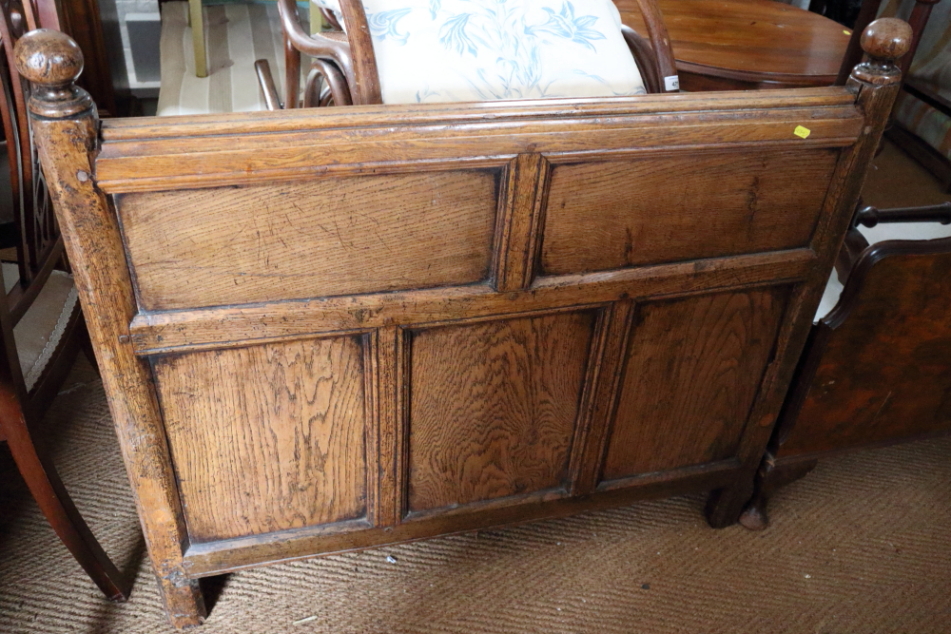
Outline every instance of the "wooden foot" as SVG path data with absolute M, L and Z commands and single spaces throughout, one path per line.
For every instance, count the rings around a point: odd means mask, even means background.
M 765 530 L 768 526 L 769 522 L 766 508 L 767 498 L 763 496 L 754 496 L 743 511 L 739 520 L 740 525 L 749 530 L 756 531 L 760 531 Z
M 738 520 L 741 512 L 752 494 L 752 478 L 749 478 L 749 483 L 713 491 L 709 497 L 706 509 L 706 517 L 709 525 L 714 528 L 723 528 L 735 524 Z
M 198 581 L 193 579 L 188 579 L 179 571 L 175 571 L 165 576 L 157 574 L 160 590 L 168 617 L 173 627 L 180 630 L 196 627 L 203 623 L 207 614 L 204 599 Z
M 758 531 L 766 529 L 769 525 L 769 518 L 767 512 L 767 504 L 770 496 L 778 489 L 803 477 L 816 466 L 817 460 L 779 464 L 768 454 L 764 460 L 757 474 L 753 495 L 742 512 L 739 521 L 741 525 L 750 530 Z

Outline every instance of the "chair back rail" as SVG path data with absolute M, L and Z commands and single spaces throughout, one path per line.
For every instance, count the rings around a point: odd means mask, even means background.
M 381 104 L 382 100 L 378 68 L 365 10 L 362 0 L 342 0 L 339 4 L 343 20 L 348 26 L 345 34 L 342 30 L 329 33 L 306 33 L 299 20 L 296 4 L 291 0 L 277 0 L 283 29 L 285 52 L 285 108 L 310 107 L 329 101 L 331 97 L 336 105 L 365 104 Z M 655 0 L 635 0 L 647 32 L 646 37 L 625 26 L 622 31 L 648 91 L 654 93 L 676 91 L 678 86 L 676 68 L 668 32 Z M 305 86 L 303 100 L 300 96 L 300 66 L 302 53 L 314 58 L 312 71 Z M 277 91 L 269 75 L 259 73 L 259 81 L 265 94 Z M 319 95 L 322 77 L 328 95 Z M 321 9 L 323 15 L 332 16 L 332 12 Z M 336 17 L 330 23 L 340 29 Z M 268 66 L 266 60 L 259 60 L 258 65 Z
M 196 578 L 254 565 L 556 515 L 686 491 L 713 490 L 707 518 L 714 527 L 734 523 L 752 490 L 753 480 L 897 90 L 896 68 L 908 25 L 892 19 L 876 26 L 865 45 L 873 62 L 857 67 L 848 87 L 739 93 L 345 108 L 98 122 L 90 98 L 73 84 L 79 72 L 69 40 L 40 32 L 20 41 L 17 60 L 35 85 L 30 105 L 44 167 L 49 178 L 152 558 L 173 624 L 194 626 L 204 617 Z
M 19 269 L 19 281 L 7 295 L 8 315 L 12 326 L 16 325 L 32 304 L 53 269 L 62 262 L 63 246 L 33 142 L 26 104 L 29 86 L 20 76 L 15 66 L 14 47 L 17 40 L 28 30 L 36 28 L 36 7 L 30 2 L 23 4 L 18 0 L 4 0 L 0 5 L 0 39 L 3 43 L 3 71 L 0 75 L 0 106 L 8 157 L 14 218 L 17 232 L 17 257 Z

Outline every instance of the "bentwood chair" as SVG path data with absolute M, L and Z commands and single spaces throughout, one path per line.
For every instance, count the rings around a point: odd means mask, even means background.
M 294 0 L 278 0 L 284 33 L 286 66 L 284 108 L 299 106 L 301 53 L 314 59 L 303 92 L 303 106 L 425 102 L 625 95 L 677 91 L 679 87 L 667 30 L 653 0 L 637 0 L 648 29 L 647 38 L 620 23 L 620 15 L 611 0 L 523 0 L 508 2 L 445 0 L 404 0 L 398 4 L 381 0 L 317 0 L 333 30 L 309 35 L 300 23 Z M 260 60 L 255 64 L 269 107 L 280 107 L 280 100 L 266 61 Z
M 2 175 L 9 178 L 8 196 L 2 198 L 14 229 L 9 235 L 15 245 L 16 262 L 2 262 L 4 292 L 0 294 L 0 441 L 5 440 L 22 476 L 36 502 L 59 537 L 106 596 L 113 600 L 125 600 L 131 586 L 109 559 L 76 508 L 43 447 L 45 443 L 31 431 L 53 399 L 87 338 L 74 281 L 65 263 L 64 246 L 35 151 L 26 106 L 29 84 L 22 80 L 15 67 L 13 49 L 21 34 L 37 26 L 37 7 L 11 0 L 0 4 L 0 41 L 4 54 L 0 56 L 0 105 L 8 170 Z

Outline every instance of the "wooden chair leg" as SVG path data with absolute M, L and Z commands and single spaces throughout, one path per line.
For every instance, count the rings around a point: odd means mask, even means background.
M 111 601 L 124 601 L 129 597 L 132 582 L 123 576 L 108 557 L 92 533 L 73 503 L 57 473 L 49 462 L 38 453 L 27 428 L 22 409 L 13 391 L 6 387 L 0 387 L 0 424 L 18 468 L 38 505 L 56 533 L 90 577 Z

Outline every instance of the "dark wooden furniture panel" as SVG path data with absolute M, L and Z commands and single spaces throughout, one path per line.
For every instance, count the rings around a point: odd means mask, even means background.
M 638 499 L 711 490 L 707 518 L 714 527 L 733 523 L 752 492 L 753 480 L 897 89 L 897 74 L 890 62 L 907 47 L 901 22 L 892 22 L 867 44 L 877 63 L 857 67 L 850 87 L 737 94 L 348 108 L 97 122 L 88 97 L 70 85 L 79 71 L 74 43 L 43 32 L 22 40 L 18 62 L 38 86 L 33 125 L 81 292 L 160 588 L 175 626 L 200 624 L 204 611 L 197 578 L 250 566 L 598 508 Z M 677 219 L 656 240 L 676 243 L 635 262 L 617 258 L 625 227 L 661 222 L 618 198 L 637 199 L 645 191 L 669 203 L 656 213 Z M 583 248 L 572 250 L 564 237 L 546 263 L 545 238 L 570 229 Z M 603 472 L 634 476 L 620 486 L 598 485 Z M 604 217 L 611 221 L 595 240 L 584 229 Z M 685 199 L 685 174 L 703 183 Z M 558 228 L 560 212 L 575 222 Z M 198 268 L 172 266 L 172 256 Z M 223 498 L 235 514 L 214 507 Z
M 762 0 L 658 0 L 658 7 L 667 24 L 682 89 L 690 91 L 715 90 L 739 90 L 830 85 L 834 82 L 849 41 L 850 31 L 833 20 L 786 3 Z M 638 30 L 643 28 L 635 0 L 615 0 L 625 23 Z
M 840 258 L 841 275 L 847 277 L 838 305 L 814 326 L 759 474 L 755 494 L 742 517 L 743 526 L 762 530 L 768 523 L 766 509 L 768 498 L 779 488 L 809 473 L 823 456 L 865 447 L 895 443 L 951 432 L 951 238 L 927 240 L 888 240 L 868 246 L 857 230 L 851 230 L 844 250 L 857 249 L 853 255 Z M 929 215 L 920 208 L 878 212 L 883 216 L 905 217 L 912 221 L 924 221 Z M 936 219 L 951 220 L 946 208 L 933 215 Z
M 118 199 L 118 208 L 143 308 L 158 310 L 369 292 L 479 282 L 488 275 L 497 204 L 498 170 L 452 172 L 316 179 L 289 186 L 283 184 L 238 188 L 225 195 L 215 190 L 128 194 Z M 205 242 L 220 245 L 212 249 L 195 248 Z M 386 199 L 387 205 L 374 209 L 374 201 Z M 183 277 L 192 281 L 183 286 Z
M 360 337 L 343 337 L 166 356 L 155 360 L 154 371 L 191 540 L 200 542 L 352 520 L 365 516 L 366 459 L 363 348 Z
M 775 288 L 693 297 L 688 299 L 642 305 L 639 309 L 626 356 L 626 367 L 602 476 L 606 481 L 735 458 L 758 383 L 749 379 L 763 375 L 791 288 Z
M 595 318 L 591 312 L 577 312 L 422 330 L 412 335 L 409 419 L 409 511 L 415 512 L 562 487 L 566 483 L 569 451 L 579 412 L 581 394 Z
M 800 455 L 879 443 L 892 439 L 903 439 L 951 429 L 951 240 L 945 240 L 949 251 L 943 254 L 894 256 L 867 272 L 847 320 L 827 342 L 819 365 L 798 415 L 795 430 L 783 444 L 783 455 Z M 884 310 L 889 305 L 908 310 Z
M 809 242 L 826 193 L 821 185 L 830 183 L 838 152 L 827 150 L 794 153 L 745 151 L 741 153 L 696 154 L 689 161 L 680 156 L 555 166 L 552 173 L 542 250 L 542 269 L 548 275 L 618 268 L 627 266 L 806 246 Z

